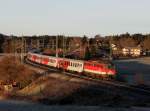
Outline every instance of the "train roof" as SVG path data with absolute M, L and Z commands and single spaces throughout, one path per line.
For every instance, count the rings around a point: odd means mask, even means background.
M 112 62 L 108 60 L 100 60 L 102 59 L 94 60 L 89 60 L 87 61 L 83 60 L 79 60 L 66 58 L 57 57 L 59 58 L 57 59 L 63 59 L 72 61 L 81 62 L 86 62 L 95 63 L 99 64 L 97 63 L 104 64 L 108 64 Z M 31 53 L 45 57 L 57 58 L 54 56 L 42 55 L 41 53 L 29 52 Z

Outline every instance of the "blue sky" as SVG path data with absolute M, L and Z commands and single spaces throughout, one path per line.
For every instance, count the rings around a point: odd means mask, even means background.
M 93 36 L 97 34 L 106 35 L 125 33 L 127 32 L 132 33 L 150 33 L 150 0 L 0 0 L 0 33 L 6 34 L 11 35 L 9 34 L 18 35 L 46 35 L 44 34 L 53 35 L 61 34 L 66 35 L 72 35 L 83 36 L 81 35 Z

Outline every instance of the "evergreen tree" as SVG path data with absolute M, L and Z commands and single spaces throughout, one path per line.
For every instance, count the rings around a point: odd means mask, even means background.
M 85 55 L 84 59 L 87 60 L 89 60 L 91 58 L 91 54 L 89 50 L 89 47 L 86 47 Z

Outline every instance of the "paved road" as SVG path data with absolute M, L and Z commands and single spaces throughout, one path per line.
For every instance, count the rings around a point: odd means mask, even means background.
M 126 108 L 110 108 L 109 106 L 109 108 L 97 106 L 51 106 L 39 104 L 26 102 L 22 101 L 7 100 L 3 100 L 3 102 L 1 99 L 0 104 L 0 111 L 150 111 L 150 108 L 139 108 L 133 107 L 128 109 Z
M 129 83 L 136 83 L 136 80 L 140 78 L 140 79 L 144 79 L 143 80 L 146 84 L 150 85 L 150 57 L 147 57 L 143 58 L 134 59 L 124 60 L 118 60 L 113 62 L 115 63 L 117 70 L 118 74 L 126 78 L 127 78 Z

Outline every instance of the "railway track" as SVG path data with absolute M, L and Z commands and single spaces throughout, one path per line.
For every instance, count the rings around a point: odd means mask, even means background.
M 83 79 L 89 81 L 93 84 L 94 83 L 92 90 L 93 88 L 95 91 L 99 91 L 101 90 L 109 92 L 111 91 L 112 92 L 117 91 L 117 93 L 121 93 L 122 94 L 130 97 L 131 98 L 138 99 L 138 100 L 142 98 L 146 98 L 146 99 L 150 100 L 150 90 L 148 89 L 143 88 L 136 86 L 132 86 L 122 82 L 114 81 L 109 81 L 96 79 L 89 77 L 84 76 L 82 75 L 78 75 L 73 73 L 67 72 L 63 72 L 63 74 L 65 74 L 65 75 L 77 78 Z M 61 73 L 62 75 L 62 71 L 59 70 L 55 68 L 52 68 L 45 66 L 35 63 L 32 62 L 26 59 L 25 58 L 25 63 L 29 64 L 35 67 L 41 68 L 45 70 L 42 74 L 45 75 L 50 74 L 48 73 L 54 72 Z

